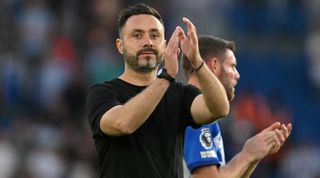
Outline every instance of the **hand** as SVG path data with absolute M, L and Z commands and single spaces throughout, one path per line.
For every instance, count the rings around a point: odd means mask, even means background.
M 292 128 L 291 124 L 288 124 L 288 127 L 283 124 L 278 123 L 280 122 L 276 122 L 253 137 L 248 140 L 245 144 L 243 150 L 251 159 L 256 160 L 260 160 L 269 154 L 272 154 L 277 152 L 289 136 L 291 132 Z
M 182 53 L 188 58 L 191 64 L 194 69 L 199 67 L 201 65 L 202 59 L 200 55 L 199 49 L 198 38 L 196 30 L 196 28 L 190 20 L 184 17 L 182 21 L 186 24 L 188 32 L 187 37 L 185 34 L 183 30 L 181 28 L 181 33 L 180 31 L 179 36 L 181 47 Z
M 164 66 L 167 70 L 168 74 L 173 77 L 174 77 L 177 75 L 179 67 L 178 58 L 178 56 L 180 52 L 180 50 L 178 46 L 179 44 L 179 39 L 178 34 L 181 33 L 181 28 L 177 27 L 173 33 L 164 51 Z
M 277 153 L 284 143 L 288 138 L 290 136 L 292 129 L 292 125 L 291 123 L 287 124 L 289 125 L 281 124 L 281 128 L 279 129 L 275 129 L 275 131 L 280 142 L 280 144 L 279 145 L 275 145 L 272 149 L 270 153 L 275 154 L 273 153 Z

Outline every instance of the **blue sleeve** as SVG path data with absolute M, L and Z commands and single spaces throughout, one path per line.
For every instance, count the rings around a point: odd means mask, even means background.
M 217 124 L 213 123 L 212 124 L 204 125 L 199 128 L 195 129 L 191 127 L 187 127 L 185 134 L 184 157 L 187 166 L 191 173 L 195 168 L 199 167 L 211 165 L 215 165 L 220 166 L 221 160 L 220 161 L 221 156 L 217 154 L 222 153 L 214 142 L 213 138 L 217 136 L 221 137 L 220 132 L 220 130 Z

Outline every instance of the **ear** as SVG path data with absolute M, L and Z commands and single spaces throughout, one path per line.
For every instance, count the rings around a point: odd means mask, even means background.
M 210 70 L 217 76 L 220 74 L 221 69 L 221 65 L 218 59 L 219 58 L 214 57 L 210 59 L 207 61 L 207 64 Z
M 118 38 L 116 40 L 116 46 L 120 54 L 123 54 L 123 43 L 122 39 Z

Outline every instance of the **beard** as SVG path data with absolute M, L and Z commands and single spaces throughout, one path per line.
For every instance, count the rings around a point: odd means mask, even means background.
M 230 79 L 227 78 L 223 75 L 221 75 L 217 78 L 219 79 L 221 83 L 224 87 L 226 91 L 227 96 L 229 101 L 232 101 L 234 99 L 235 95 L 235 87 L 230 83 Z
M 234 99 L 235 95 L 235 88 L 229 85 L 228 86 L 224 84 L 223 85 L 226 91 L 227 96 L 229 101 L 232 101 Z
M 235 91 L 234 87 L 233 87 L 228 90 L 230 91 L 227 91 L 227 95 L 230 102 L 231 101 L 234 99 L 235 95 Z
M 140 73 L 149 73 L 157 69 L 157 68 L 163 61 L 163 54 L 152 48 L 144 48 L 140 50 L 135 54 L 133 54 L 124 49 L 123 56 L 128 67 L 134 71 Z M 155 63 L 151 56 L 147 56 L 143 58 L 139 58 L 141 54 L 142 54 L 147 51 L 150 52 L 150 51 L 156 56 L 156 60 Z M 146 60 L 143 64 L 141 61 L 141 60 Z

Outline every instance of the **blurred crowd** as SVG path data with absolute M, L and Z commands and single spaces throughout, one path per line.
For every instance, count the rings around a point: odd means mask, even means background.
M 276 120 L 287 123 L 293 121 L 293 133 L 280 153 L 263 161 L 252 176 L 258 178 L 320 178 L 320 155 L 318 126 L 320 126 L 320 75 L 320 2 L 316 0 L 268 0 L 197 0 L 164 0 L 160 1 L 114 0 L 0 0 L 0 178 L 90 178 L 97 177 L 97 161 L 85 110 L 86 92 L 92 84 L 114 78 L 123 71 L 123 62 L 114 45 L 117 37 L 117 15 L 122 8 L 137 2 L 144 2 L 158 9 L 164 18 L 167 38 L 171 34 L 176 25 L 182 25 L 181 18 L 185 16 L 191 19 L 197 27 L 199 33 L 219 36 L 236 42 L 238 66 L 241 77 L 235 100 L 232 104 L 232 110 L 229 118 L 221 120 L 221 128 L 228 160 L 240 150 L 246 139 Z M 178 77 L 183 81 L 183 74 Z

